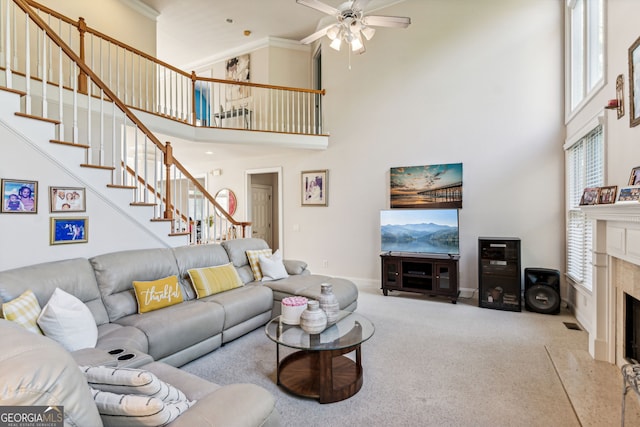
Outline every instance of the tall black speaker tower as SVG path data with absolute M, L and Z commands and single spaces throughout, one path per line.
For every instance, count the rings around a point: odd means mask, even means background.
M 480 237 L 478 250 L 479 272 L 479 307 L 513 311 L 521 311 L 521 280 L 520 238 L 484 237 Z
M 560 291 L 560 273 L 558 270 L 543 268 L 525 268 L 524 272 L 525 284 L 525 293 L 524 297 L 526 310 L 544 314 L 559 314 L 561 302 Z

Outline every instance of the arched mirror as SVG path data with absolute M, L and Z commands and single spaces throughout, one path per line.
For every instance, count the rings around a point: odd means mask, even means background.
M 229 215 L 233 216 L 236 210 L 237 206 L 237 199 L 235 193 L 231 190 L 227 188 L 223 188 L 216 193 L 215 198 L 216 202 L 229 213 Z M 219 216 L 222 213 L 217 212 Z

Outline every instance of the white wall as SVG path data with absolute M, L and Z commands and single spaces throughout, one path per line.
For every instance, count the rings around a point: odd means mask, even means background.
M 306 260 L 314 272 L 345 276 L 378 286 L 380 273 L 379 211 L 389 206 L 388 174 L 390 167 L 463 162 L 464 198 L 461 214 L 461 288 L 477 289 L 477 239 L 481 236 L 514 236 L 522 238 L 523 267 L 564 268 L 563 150 L 562 2 L 555 0 L 477 0 L 437 1 L 408 0 L 385 10 L 385 14 L 410 15 L 414 23 L 407 29 L 379 29 L 364 55 L 351 57 L 352 70 L 348 70 L 348 53 L 323 50 L 323 86 L 328 90 L 324 100 L 325 130 L 331 134 L 329 150 L 321 151 L 278 149 L 265 156 L 227 155 L 211 162 L 211 169 L 223 168 L 222 182 L 209 182 L 209 187 L 231 187 L 238 195 L 240 212 L 244 211 L 244 170 L 283 167 L 284 247 L 286 257 Z M 301 170 L 329 169 L 329 207 L 300 207 L 300 174 Z M 107 246 L 68 245 L 63 248 L 67 256 L 107 249 L 117 236 L 103 236 Z M 12 217 L 8 227 L 22 227 L 30 219 Z M 23 164 L 19 177 L 37 175 L 28 164 Z M 35 233 L 32 238 L 42 240 L 43 224 Z M 90 245 L 99 245 L 101 236 L 93 236 Z M 29 248 L 20 245 L 22 254 L 29 254 Z M 30 254 L 24 264 L 35 261 Z M 121 239 L 126 247 L 130 239 Z
M 523 267 L 544 267 L 564 270 L 563 149 L 562 2 L 551 0 L 483 0 L 433 1 L 409 0 L 385 10 L 385 14 L 411 16 L 413 23 L 408 29 L 379 29 L 364 55 L 351 57 L 351 71 L 347 51 L 323 50 L 323 87 L 327 89 L 324 105 L 326 131 L 331 134 L 328 151 L 277 150 L 271 156 L 228 158 L 212 162 L 212 167 L 223 167 L 228 180 L 238 180 L 234 186 L 242 200 L 242 170 L 282 165 L 284 188 L 284 255 L 308 261 L 313 272 L 340 275 L 379 285 L 379 211 L 389 207 L 389 167 L 463 162 L 464 205 L 461 211 L 461 288 L 477 288 L 477 239 L 481 236 L 514 236 L 522 238 Z M 300 174 L 301 170 L 329 169 L 329 207 L 300 207 Z
M 134 0 L 100 0 L 98 7 L 94 1 L 78 0 L 40 0 L 39 3 L 64 15 L 69 18 L 77 21 L 80 17 L 84 18 L 87 26 L 151 55 L 156 55 L 156 20 L 157 14 L 149 8 Z

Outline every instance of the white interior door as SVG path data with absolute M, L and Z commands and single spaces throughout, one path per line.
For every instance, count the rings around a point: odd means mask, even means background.
M 273 190 L 271 186 L 256 184 L 251 184 L 252 212 L 252 237 L 261 238 L 266 241 L 271 248 L 273 243 L 272 235 L 273 231 L 272 224 L 273 207 L 272 206 L 272 196 Z

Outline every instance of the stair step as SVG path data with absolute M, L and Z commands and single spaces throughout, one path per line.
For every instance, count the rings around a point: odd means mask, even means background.
M 168 236 L 186 236 L 190 234 L 189 232 L 173 232 L 168 234 L 170 235 Z
M 109 188 L 126 189 L 132 189 L 134 190 L 138 187 L 125 185 L 111 184 L 107 184 L 108 189 Z
M 4 87 L 0 87 L 0 90 L 11 93 L 17 94 L 21 96 L 25 96 L 26 94 L 26 92 L 10 88 Z
M 28 118 L 42 121 L 58 125 L 61 123 L 59 120 L 51 119 L 33 115 L 17 112 L 15 113 L 16 116 Z
M 164 218 L 152 218 L 151 221 L 154 222 L 172 222 L 173 220 L 174 219 Z
M 59 144 L 67 146 L 71 146 L 85 149 L 89 149 L 91 147 L 88 145 L 82 144 L 65 141 L 55 140 L 50 140 L 50 143 Z
M 111 170 L 115 170 L 115 167 L 109 166 L 98 165 L 88 164 L 80 164 L 81 167 L 92 168 L 96 169 Z
M 156 206 L 156 204 L 155 203 L 139 202 L 131 202 L 130 205 L 133 206 Z

